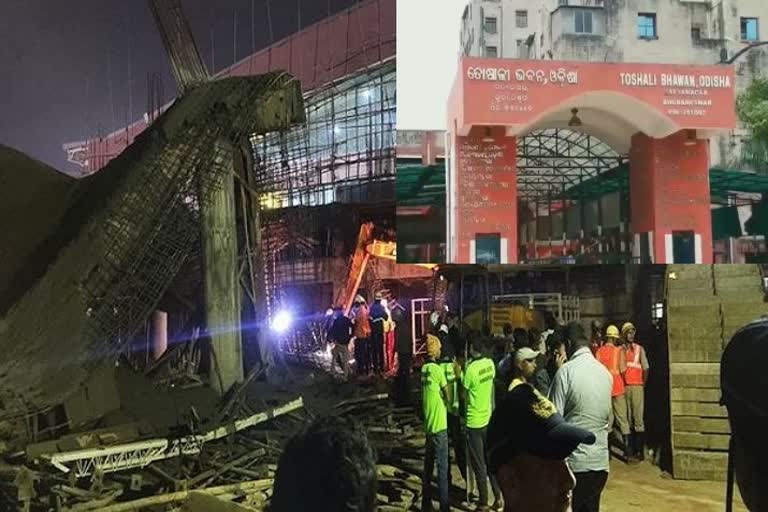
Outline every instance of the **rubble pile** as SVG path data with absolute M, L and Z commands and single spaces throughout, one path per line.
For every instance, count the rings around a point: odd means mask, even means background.
M 191 422 L 184 433 L 156 439 L 130 439 L 137 431 L 133 426 L 127 426 L 69 435 L 54 441 L 33 445 L 0 468 L 1 509 L 32 511 L 102 511 L 263 510 L 270 499 L 278 461 L 283 447 L 291 436 L 315 417 L 305 406 L 301 397 L 257 413 L 235 394 L 221 406 L 220 414 L 228 411 L 227 420 L 205 431 Z M 326 413 L 334 415 L 355 418 L 368 430 L 370 442 L 377 454 L 379 484 L 378 499 L 380 511 L 415 510 L 420 500 L 424 436 L 413 408 L 393 406 L 386 392 L 339 402 Z M 232 403 L 238 401 L 240 406 L 233 408 Z

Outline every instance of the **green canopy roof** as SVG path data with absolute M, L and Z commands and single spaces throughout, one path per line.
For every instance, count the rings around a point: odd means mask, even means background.
M 398 206 L 432 206 L 445 208 L 446 185 L 445 180 L 445 168 L 443 164 L 426 166 L 418 165 L 398 165 L 396 176 L 396 197 Z

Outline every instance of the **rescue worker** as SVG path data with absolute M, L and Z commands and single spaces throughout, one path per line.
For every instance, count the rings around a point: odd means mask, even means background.
M 389 320 L 389 316 L 382 303 L 383 296 L 380 291 L 375 294 L 374 302 L 369 309 L 371 328 L 371 363 L 374 372 L 381 374 L 384 369 L 384 346 L 385 322 Z
M 647 381 L 649 365 L 644 348 L 635 340 L 636 330 L 632 322 L 627 322 L 622 325 L 621 333 L 624 341 L 623 346 L 626 361 L 625 384 L 625 392 L 630 430 L 634 431 L 629 440 L 633 447 L 634 461 L 639 462 L 644 460 L 645 443 L 644 436 L 644 386 Z
M 384 370 L 388 373 L 394 371 L 394 326 L 391 317 L 391 310 L 388 302 L 386 299 L 382 299 L 381 303 L 388 318 L 384 322 Z
M 344 383 L 349 380 L 349 343 L 351 338 L 352 326 L 351 320 L 345 315 L 341 306 L 334 306 L 334 319 L 329 332 L 329 338 L 334 344 L 332 351 L 331 373 L 338 362 L 342 372 Z
M 466 403 L 466 419 L 465 419 L 469 461 L 474 474 L 479 493 L 479 511 L 488 511 L 488 482 L 489 478 L 486 461 L 486 434 L 492 411 L 495 368 L 493 361 L 483 353 L 485 349 L 477 337 L 470 342 L 470 359 L 467 363 L 461 381 Z M 497 509 L 500 505 L 500 491 L 494 477 L 491 481 L 495 501 L 492 508 Z
M 452 403 L 451 393 L 443 367 L 438 362 L 441 352 L 441 344 L 438 337 L 431 333 L 427 335 L 427 359 L 421 370 L 422 396 L 422 408 L 426 438 L 424 468 L 422 478 L 422 505 L 421 510 L 432 510 L 431 500 L 432 490 L 432 478 L 435 462 L 437 463 L 437 479 L 440 507 L 441 512 L 450 511 L 448 475 L 449 471 L 447 405 Z
M 355 299 L 355 305 L 353 309 L 354 326 L 353 330 L 353 334 L 355 338 L 355 357 L 357 364 L 357 371 L 360 376 L 367 374 L 371 370 L 370 357 L 370 340 L 371 332 L 369 312 L 365 300 L 361 295 L 357 295 Z
M 625 457 L 629 461 L 632 457 L 632 447 L 630 441 L 630 433 L 625 392 L 624 374 L 626 370 L 626 353 L 620 346 L 621 342 L 619 330 L 615 325 L 609 325 L 606 330 L 606 343 L 598 349 L 596 358 L 607 368 L 613 379 L 613 383 L 611 391 L 612 405 L 614 420 L 621 433 Z
M 593 320 L 591 323 L 590 350 L 595 357 L 598 349 L 603 345 L 602 326 L 601 322 L 598 320 Z
M 440 365 L 444 371 L 448 385 L 450 400 L 447 405 L 448 419 L 448 427 L 449 445 L 454 449 L 454 459 L 459 468 L 462 477 L 466 482 L 466 449 L 464 437 L 462 433 L 458 387 L 461 374 L 461 369 L 457 362 L 452 346 L 443 341 L 447 336 L 447 327 L 444 323 L 440 328 L 441 330 L 438 334 L 441 341 L 441 352 Z M 448 481 L 450 486 L 452 482 L 451 473 L 449 468 Z M 445 332 L 441 331 L 445 327 Z

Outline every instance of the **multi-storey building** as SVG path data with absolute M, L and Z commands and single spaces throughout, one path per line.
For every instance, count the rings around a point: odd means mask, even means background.
M 768 46 L 754 46 L 766 37 L 761 22 L 768 20 L 768 3 L 758 0 L 640 0 L 629 2 L 602 0 L 470 0 L 463 13 L 459 38 L 464 56 L 547 61 L 691 65 L 698 66 L 732 63 L 735 76 L 735 93 L 741 93 L 754 78 L 768 71 Z M 601 137 L 567 123 L 555 129 L 536 129 L 517 134 L 517 176 L 519 220 L 518 260 L 525 261 L 596 252 L 588 261 L 647 261 L 636 239 L 630 236 L 629 199 L 629 147 L 618 145 L 609 137 Z M 740 125 L 729 131 L 707 134 L 713 204 L 712 260 L 737 263 L 760 258 L 766 251 L 764 238 L 744 226 L 768 185 L 763 177 L 768 167 L 751 149 L 750 133 Z M 694 237 L 684 234 L 672 252 L 689 254 L 674 262 L 694 261 Z M 416 144 L 398 146 L 398 160 L 410 159 Z M 432 163 L 437 152 L 424 153 L 424 165 Z M 401 135 L 399 139 L 418 139 L 418 134 Z M 442 139 L 437 133 L 423 140 Z M 595 223 L 594 210 L 601 213 Z

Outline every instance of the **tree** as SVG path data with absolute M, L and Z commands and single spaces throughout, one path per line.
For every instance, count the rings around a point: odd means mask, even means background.
M 749 86 L 737 99 L 736 107 L 738 115 L 743 124 L 750 130 L 752 137 L 750 141 L 745 144 L 743 160 L 751 164 L 759 171 L 768 172 L 768 78 L 756 78 Z

